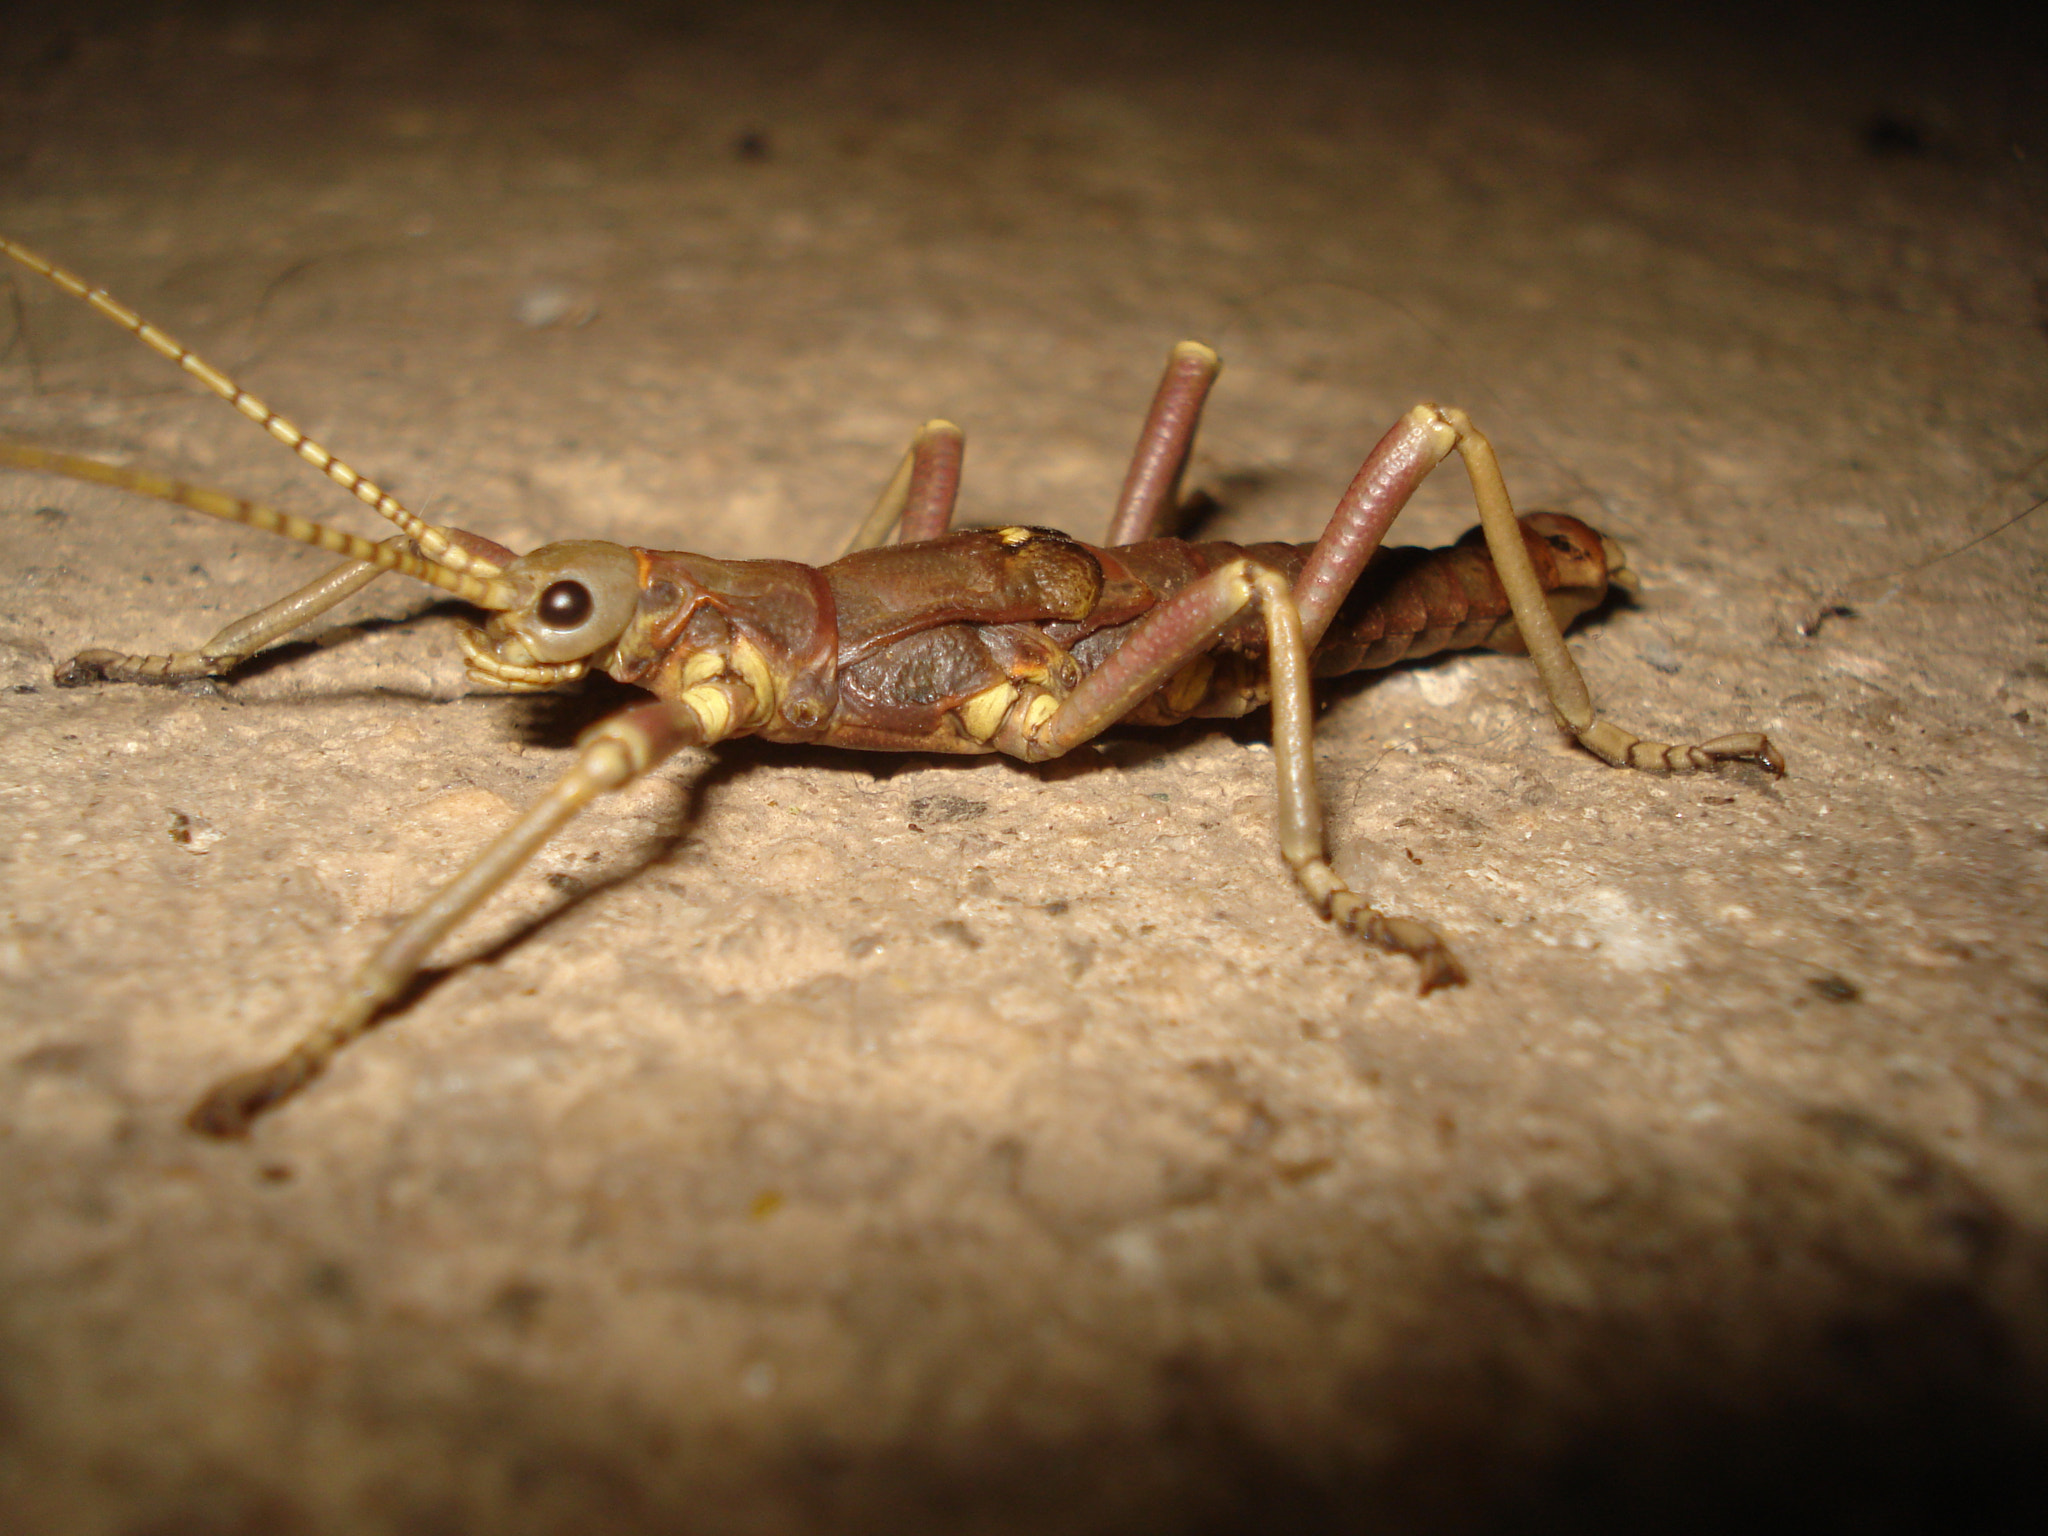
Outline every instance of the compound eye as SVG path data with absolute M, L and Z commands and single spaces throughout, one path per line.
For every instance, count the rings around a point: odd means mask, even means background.
M 564 579 L 552 583 L 542 592 L 536 608 L 537 617 L 549 628 L 557 630 L 572 630 L 580 627 L 590 619 L 594 610 L 594 600 L 588 588 L 580 581 Z
M 571 541 L 545 546 L 520 558 L 505 570 L 505 579 L 516 586 L 521 597 L 505 614 L 505 626 L 515 633 L 533 661 L 549 665 L 593 658 L 619 640 L 633 622 L 640 600 L 639 562 L 629 549 L 600 541 Z

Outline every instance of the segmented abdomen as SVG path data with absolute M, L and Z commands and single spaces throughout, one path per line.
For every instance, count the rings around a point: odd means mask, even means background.
M 1452 649 L 1485 648 L 1524 651 L 1505 592 L 1478 528 L 1447 549 L 1385 549 L 1371 561 L 1314 655 L 1314 669 L 1320 676 L 1374 669 Z M 1563 514 L 1535 513 L 1522 517 L 1525 545 L 1560 628 L 1566 628 L 1605 598 L 1609 571 L 1601 535 L 1580 520 Z M 1306 559 L 1307 548 L 1288 546 L 1292 575 Z M 1264 560 L 1266 547 L 1257 545 L 1247 552 Z

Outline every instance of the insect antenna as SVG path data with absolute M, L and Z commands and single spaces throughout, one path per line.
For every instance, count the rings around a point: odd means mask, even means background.
M 501 574 L 501 567 L 456 543 L 450 531 L 429 523 L 404 507 L 394 496 L 359 473 L 235 381 L 105 291 L 0 234 L 0 251 L 101 313 L 199 381 L 242 414 L 405 532 L 431 562 L 452 571 L 487 578 Z M 162 495 L 153 489 L 142 494 Z
M 92 482 L 170 502 L 231 522 L 239 523 L 417 579 L 490 610 L 507 610 L 517 605 L 513 590 L 491 566 L 487 575 L 450 567 L 447 563 L 384 545 L 289 512 L 163 476 L 25 445 L 0 442 L 0 465 Z M 474 564 L 489 565 L 450 545 Z

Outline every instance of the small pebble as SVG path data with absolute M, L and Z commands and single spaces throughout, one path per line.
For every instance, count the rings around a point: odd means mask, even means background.
M 580 328 L 589 324 L 597 316 L 598 304 L 595 294 L 586 289 L 553 283 L 542 283 L 527 289 L 515 303 L 515 316 L 521 325 L 533 329 L 557 327 Z

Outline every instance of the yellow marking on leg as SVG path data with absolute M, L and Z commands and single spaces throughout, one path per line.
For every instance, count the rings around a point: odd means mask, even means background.
M 1193 711 L 1207 696 L 1215 671 L 1215 662 L 1211 656 L 1201 655 L 1192 659 L 1169 679 L 1162 692 L 1162 698 L 1169 711 L 1178 715 L 1185 715 Z
M 724 690 L 708 684 L 685 691 L 677 702 L 692 713 L 698 720 L 706 743 L 722 740 L 729 734 L 732 721 L 732 706 Z
M 974 740 L 987 742 L 994 736 L 1017 699 L 1019 690 L 1014 683 L 1006 680 L 992 685 L 964 701 L 954 710 L 963 730 Z
M 780 696 L 775 675 L 760 649 L 742 635 L 735 638 L 731 645 L 728 660 L 730 669 L 751 692 L 756 706 L 744 726 L 756 730 L 774 719 Z
M 1060 700 L 1049 694 L 1040 694 L 1030 699 L 1025 708 L 1021 726 L 1022 734 L 1028 737 L 1041 729 L 1060 709 Z

